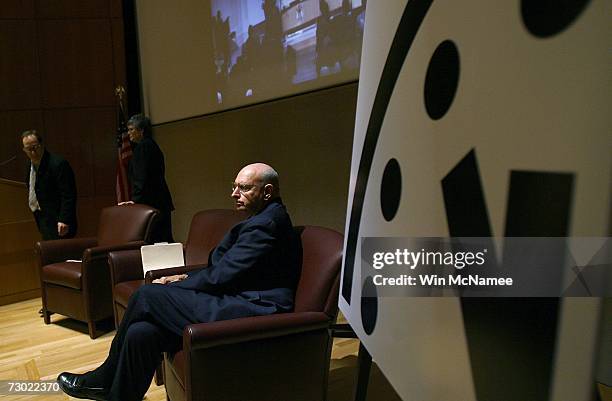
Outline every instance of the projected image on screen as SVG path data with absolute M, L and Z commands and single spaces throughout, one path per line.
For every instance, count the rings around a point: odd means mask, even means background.
M 216 103 L 227 107 L 290 94 L 357 79 L 365 14 L 365 0 L 211 0 L 211 30 L 214 53 Z
M 358 80 L 366 4 L 365 0 L 174 0 L 135 0 L 137 19 L 139 55 L 143 108 L 156 124 L 184 119 L 302 93 Z

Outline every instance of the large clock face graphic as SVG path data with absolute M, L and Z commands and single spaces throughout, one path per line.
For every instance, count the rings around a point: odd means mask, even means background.
M 566 308 L 560 299 L 504 300 L 365 297 L 376 292 L 370 277 L 361 277 L 360 240 L 367 237 L 533 237 L 606 236 L 609 217 L 612 127 L 606 108 L 611 103 L 610 65 L 611 28 L 605 17 L 612 9 L 606 1 L 555 2 L 551 1 L 409 1 L 368 1 L 348 206 L 340 307 L 400 394 L 404 391 L 419 400 L 469 399 L 524 399 L 526 393 L 543 400 L 555 395 L 559 363 L 565 352 L 559 344 L 563 333 L 559 330 Z M 491 385 L 503 379 L 514 389 L 500 396 Z M 491 249 L 496 249 L 498 259 L 510 250 L 492 239 Z M 507 356 L 525 354 L 527 367 Z M 445 377 L 435 386 L 431 377 Z

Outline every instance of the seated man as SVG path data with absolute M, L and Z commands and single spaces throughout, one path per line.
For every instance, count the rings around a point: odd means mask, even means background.
M 245 166 L 238 174 L 232 186 L 231 196 L 237 209 L 247 211 L 250 217 L 233 227 L 209 256 L 208 267 L 193 271 L 186 275 L 163 277 L 152 284 L 140 287 L 131 297 L 125 314 L 112 342 L 108 357 L 100 367 L 85 374 L 61 373 L 57 379 L 61 389 L 71 397 L 121 401 L 142 400 L 150 384 L 155 370 L 161 360 L 162 351 L 175 352 L 181 348 L 183 328 L 190 324 L 290 311 L 293 307 L 294 293 L 300 273 L 301 255 L 301 244 L 279 195 L 278 174 L 270 166 L 259 163 Z

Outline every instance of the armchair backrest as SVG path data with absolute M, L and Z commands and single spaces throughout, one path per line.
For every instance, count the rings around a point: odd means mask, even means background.
M 332 318 L 336 318 L 343 243 L 343 236 L 336 231 L 327 228 L 314 226 L 295 227 L 301 238 L 302 244 L 303 258 L 301 274 L 296 292 L 294 308 L 295 312 L 316 311 L 323 311 Z
M 212 209 L 198 212 L 193 216 L 185 247 L 185 261 L 186 265 L 193 265 L 206 263 L 210 252 L 218 245 L 226 233 L 237 223 L 247 218 L 247 214 L 245 213 L 227 209 Z
M 100 216 L 97 240 L 98 240 L 98 246 L 110 246 L 122 244 L 133 241 L 143 241 L 148 242 L 152 226 L 159 212 L 155 208 L 141 204 L 113 206 L 102 209 Z

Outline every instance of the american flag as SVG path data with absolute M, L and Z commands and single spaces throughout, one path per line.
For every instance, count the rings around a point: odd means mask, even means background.
M 128 163 L 132 156 L 132 150 L 127 131 L 127 123 L 123 103 L 123 97 L 125 93 L 125 89 L 121 86 L 116 87 L 116 94 L 118 98 L 118 122 L 116 139 L 118 152 L 118 158 L 116 178 L 116 193 L 117 203 L 131 200 L 131 187 L 128 178 Z

